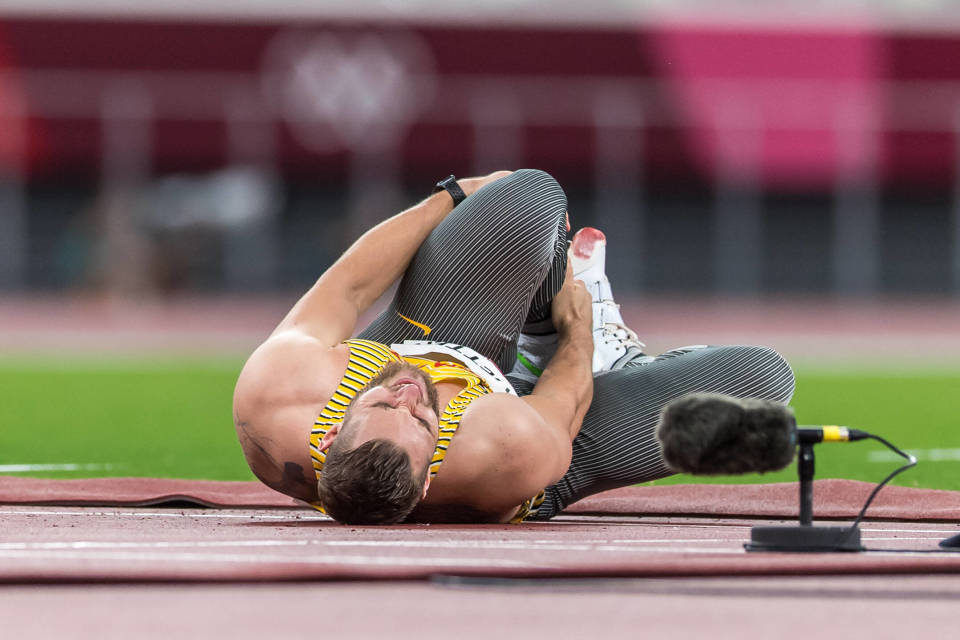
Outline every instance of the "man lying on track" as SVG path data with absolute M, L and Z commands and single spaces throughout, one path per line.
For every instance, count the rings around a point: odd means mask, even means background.
M 476 178 L 441 181 L 432 197 L 370 229 L 320 277 L 246 363 L 234 392 L 234 422 L 248 462 L 255 475 L 272 488 L 320 507 L 340 522 L 359 524 L 411 522 L 503 522 L 551 518 L 573 501 L 600 491 L 671 475 L 662 459 L 654 431 L 661 408 L 671 400 L 691 392 L 711 392 L 789 402 L 794 378 L 786 362 L 768 347 L 685 347 L 652 358 L 622 321 L 603 270 L 604 236 L 589 228 L 575 236 L 568 265 L 566 196 L 554 178 L 539 170 L 518 170 Z M 359 334 L 354 334 L 359 316 L 399 278 L 400 285 L 389 307 Z

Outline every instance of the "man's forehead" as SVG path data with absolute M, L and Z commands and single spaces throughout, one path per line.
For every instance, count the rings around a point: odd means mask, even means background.
M 375 396 L 371 397 L 365 396 L 354 401 L 349 412 L 349 420 L 345 420 L 351 429 L 360 429 L 382 425 L 394 427 L 401 425 L 404 417 L 402 412 L 388 411 L 374 405 L 377 401 Z
M 351 447 L 357 447 L 367 441 L 375 439 L 387 439 L 404 448 L 413 447 L 418 450 L 428 444 L 425 430 L 416 425 L 408 424 L 415 419 L 398 412 L 382 411 L 372 407 L 368 410 L 362 411 L 351 422 Z
M 368 395 L 371 391 L 374 391 L 374 397 L 376 396 L 378 391 L 384 391 L 385 389 L 383 380 L 371 386 L 370 385 L 363 387 L 352 400 L 347 410 L 348 416 L 357 407 L 368 405 L 376 401 L 370 399 Z

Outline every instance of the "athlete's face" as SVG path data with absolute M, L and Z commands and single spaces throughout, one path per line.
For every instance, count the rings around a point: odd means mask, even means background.
M 351 404 L 349 412 L 349 425 L 352 449 L 372 439 L 388 439 L 407 451 L 417 471 L 429 461 L 434 451 L 438 436 L 439 411 L 437 392 L 431 380 L 417 368 L 405 363 L 391 363 L 361 391 Z

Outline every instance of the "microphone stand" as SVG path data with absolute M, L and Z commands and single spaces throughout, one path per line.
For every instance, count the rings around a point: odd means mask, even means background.
M 815 469 L 815 460 L 813 442 L 801 442 L 798 458 L 799 496 L 799 526 L 754 526 L 751 530 L 751 542 L 744 545 L 747 551 L 817 552 L 858 551 L 863 550 L 859 527 L 835 527 L 813 526 L 813 481 Z
M 800 498 L 799 509 L 799 522 L 801 526 L 811 526 L 813 519 L 813 481 L 815 470 L 815 458 L 812 444 L 806 443 L 800 445 L 800 449 L 798 457 L 798 469 Z

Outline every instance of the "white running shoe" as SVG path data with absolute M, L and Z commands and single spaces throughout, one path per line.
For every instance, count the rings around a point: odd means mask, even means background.
M 652 360 L 652 356 L 644 355 L 645 344 L 639 340 L 637 334 L 626 326 L 620 313 L 619 305 L 614 301 L 610 284 L 605 272 L 605 255 L 606 239 L 604 233 L 597 229 L 588 227 L 578 231 L 572 239 L 569 255 L 574 276 L 584 282 L 592 297 L 594 350 L 592 367 L 594 373 L 618 369 L 630 362 L 641 358 Z

